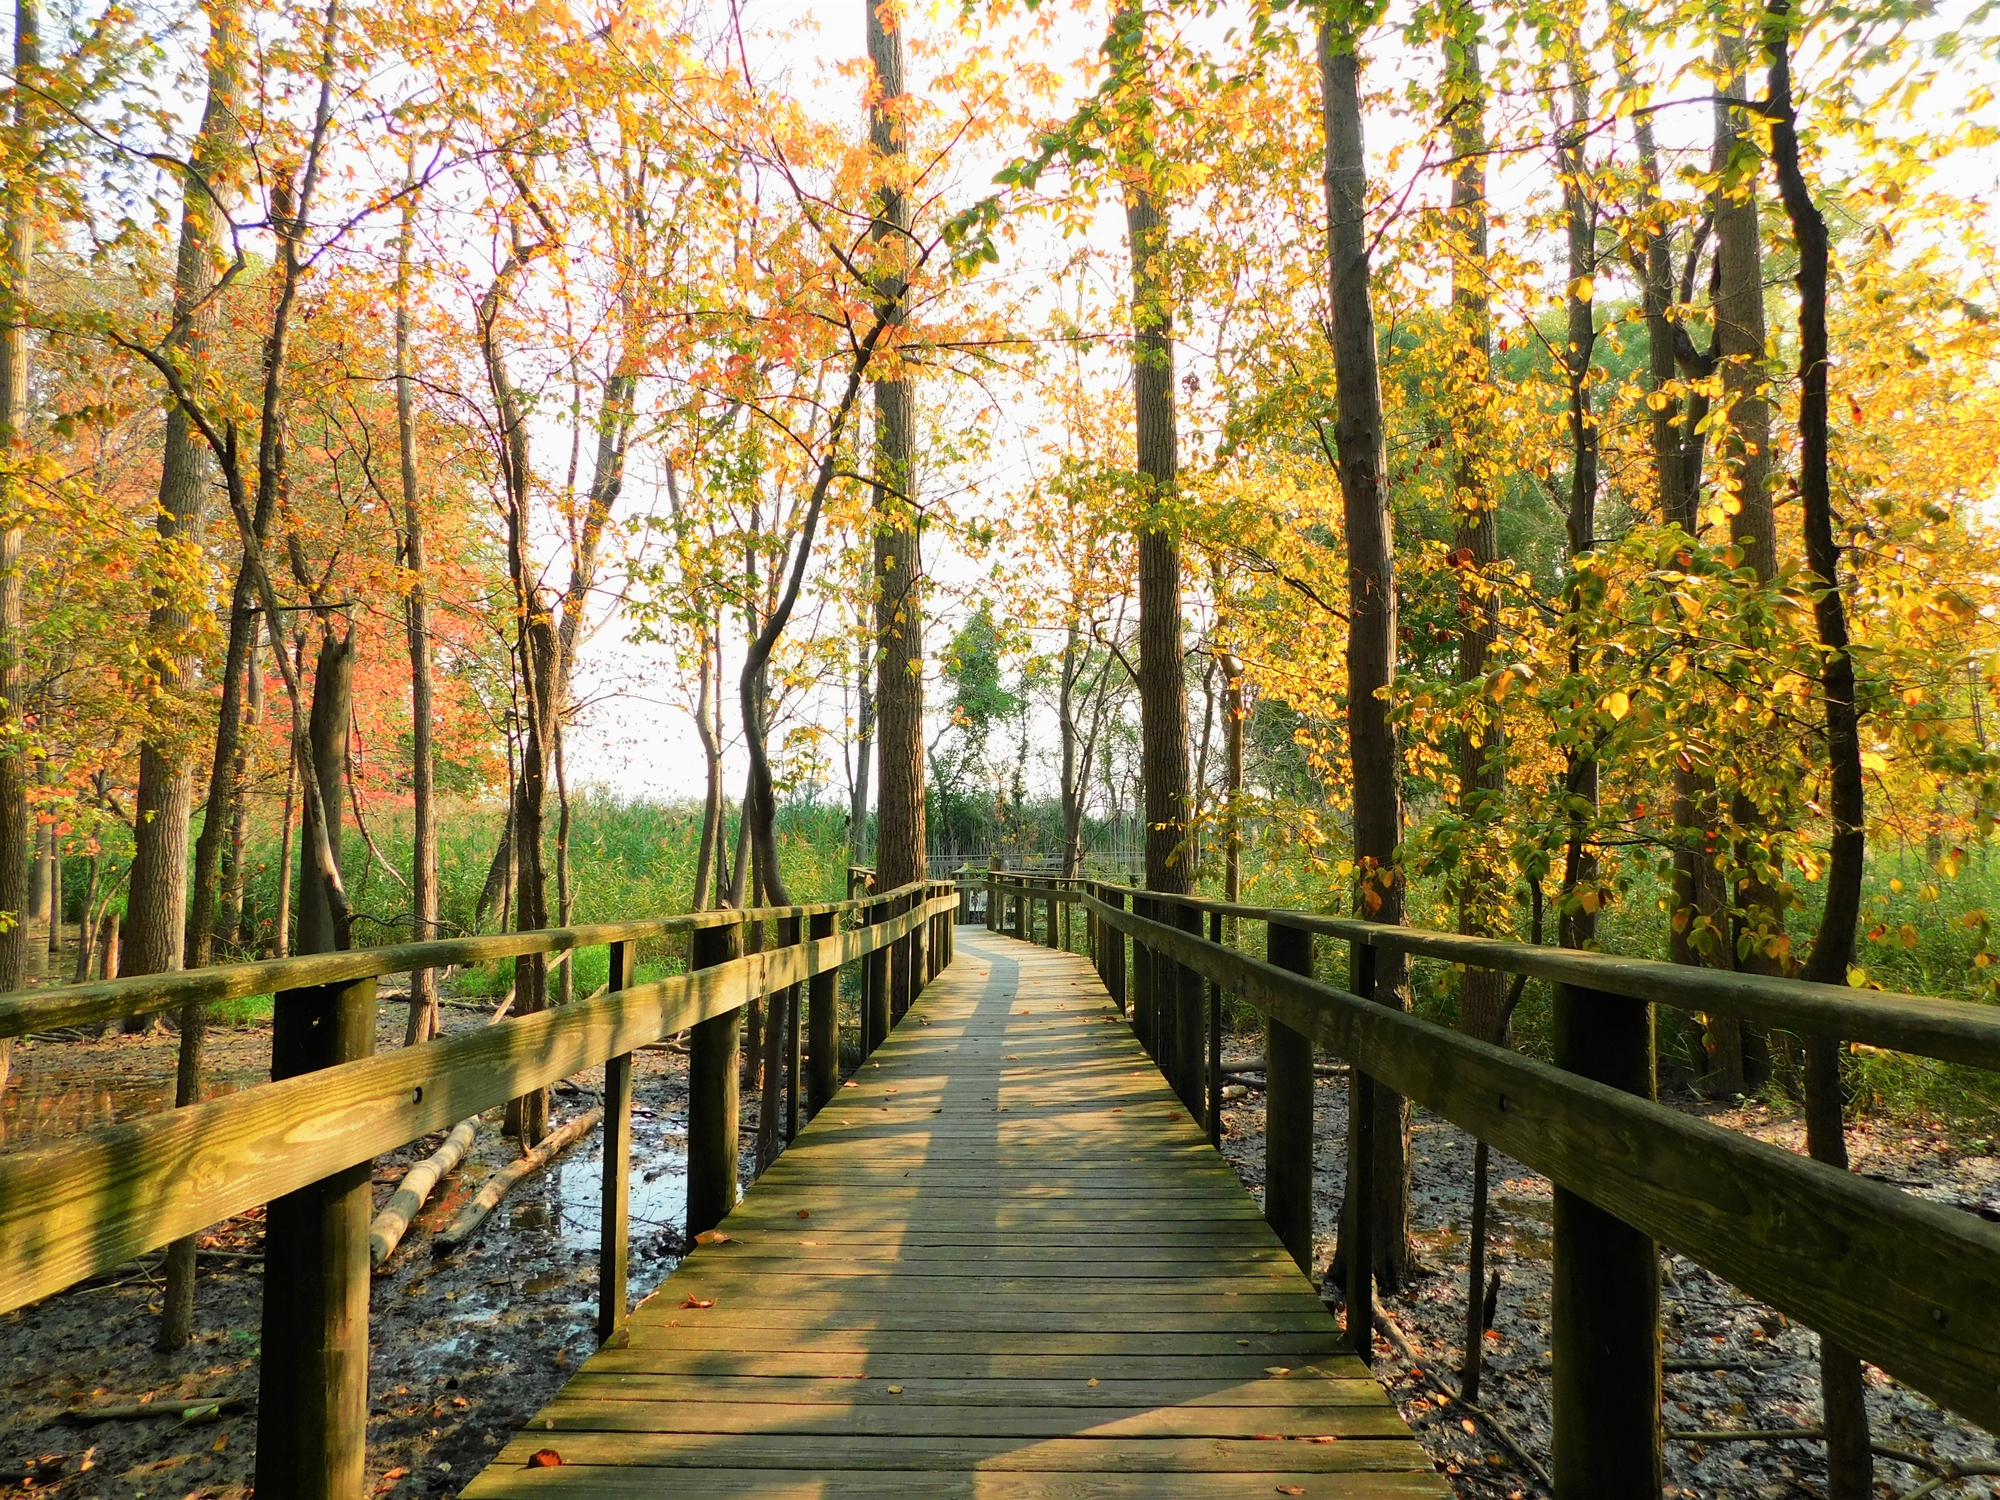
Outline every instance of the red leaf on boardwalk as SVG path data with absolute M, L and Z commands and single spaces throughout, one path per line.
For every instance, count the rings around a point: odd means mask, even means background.
M 557 1450 L 545 1448 L 537 1451 L 529 1457 L 525 1467 L 532 1469 L 557 1467 L 563 1464 L 561 1456 Z

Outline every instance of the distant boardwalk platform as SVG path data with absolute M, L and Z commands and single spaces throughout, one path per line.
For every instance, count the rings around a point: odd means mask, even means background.
M 1449 1491 L 1365 1366 L 1344 1352 L 1331 1315 L 1133 1037 L 1086 959 L 960 926 L 955 961 L 720 1227 L 465 1491 L 466 1496 L 852 1497 L 896 1496 L 1063 1497 L 1188 1496 L 1447 1497 Z M 546 1449 L 560 1464 L 528 1467 Z

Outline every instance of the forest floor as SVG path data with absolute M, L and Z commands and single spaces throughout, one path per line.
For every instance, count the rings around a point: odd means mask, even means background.
M 1480 1406 L 1504 1431 L 1456 1406 L 1466 1328 L 1467 1261 L 1474 1140 L 1455 1126 L 1416 1110 L 1412 1130 L 1412 1226 L 1414 1275 L 1381 1305 L 1417 1357 L 1378 1337 L 1376 1366 L 1403 1415 L 1464 1500 L 1523 1500 L 1546 1495 L 1551 1433 L 1548 1325 L 1552 1286 L 1550 1182 L 1496 1152 L 1490 1160 L 1488 1266 L 1502 1273 L 1494 1325 L 1485 1342 Z M 1816 1428 L 1819 1424 L 1817 1336 L 1681 1256 L 1661 1260 L 1666 1423 L 1669 1434 Z M 1803 1500 L 1824 1495 L 1824 1450 L 1817 1442 L 1692 1440 L 1669 1437 L 1665 1450 L 1666 1494 L 1679 1500 Z M 2000 1163 L 1989 1140 L 1965 1143 L 1863 1119 L 1848 1132 L 1853 1168 L 1914 1193 L 2000 1220 Z M 1995 1440 L 1870 1366 L 1867 1397 L 1874 1440 L 1926 1460 L 1993 1460 Z M 1315 1266 L 1330 1262 L 1345 1177 L 1346 1083 L 1321 1077 L 1316 1088 Z M 1254 1091 L 1225 1107 L 1224 1153 L 1241 1180 L 1262 1201 L 1264 1095 Z M 1723 1108 L 1685 1096 L 1667 1102 L 1785 1149 L 1803 1152 L 1803 1120 L 1761 1105 Z M 1877 1458 L 1877 1495 L 1906 1496 L 1937 1476 L 1935 1467 Z M 2000 1479 L 1967 1478 L 1929 1492 L 1945 1497 L 2000 1496 Z
M 483 1119 L 473 1152 L 426 1209 L 372 1287 L 368 1474 L 372 1494 L 453 1495 L 595 1349 L 601 1132 L 513 1190 L 470 1243 L 450 1257 L 434 1257 L 430 1240 L 484 1180 L 516 1156 L 494 1110 Z M 258 1263 L 204 1262 L 198 1275 L 194 1341 L 171 1356 L 152 1351 L 161 1287 L 157 1265 L 137 1265 L 0 1317 L 0 1488 L 31 1474 L 33 1495 L 241 1499 L 253 1481 L 256 1416 L 246 1413 L 192 1426 L 171 1418 L 71 1426 L 59 1419 L 75 1407 L 255 1395 L 263 1298 Z M 19 1051 L 0 1112 L 0 1146 L 19 1148 L 170 1105 L 177 1037 L 165 1033 L 34 1044 Z M 685 1202 L 685 1063 L 676 1053 L 640 1052 L 635 1069 L 630 1295 L 646 1296 L 679 1261 Z M 268 1076 L 269 1024 L 211 1029 L 208 1050 L 212 1093 L 228 1092 Z M 199 1242 L 207 1250 L 250 1254 L 262 1249 L 261 1209 L 218 1225 Z M 439 1134 L 378 1160 L 374 1187 L 379 1208 L 407 1168 L 442 1143 Z M 555 1089 L 555 1123 L 596 1104 L 601 1068 Z M 401 1045 L 402 1009 L 385 1006 L 377 1042 L 384 1049 Z M 482 1012 L 447 1009 L 447 1032 L 485 1025 Z M 754 1127 L 755 1101 L 745 1098 L 745 1120 Z

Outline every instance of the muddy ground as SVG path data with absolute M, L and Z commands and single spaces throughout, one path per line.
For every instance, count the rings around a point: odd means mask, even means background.
M 454 1494 L 594 1348 L 601 1137 L 595 1133 L 549 1169 L 516 1187 L 465 1250 L 448 1258 L 434 1258 L 430 1237 L 516 1152 L 499 1134 L 498 1110 L 485 1117 L 471 1157 L 444 1186 L 372 1287 L 369 1476 L 374 1492 L 423 1497 Z M 249 1493 L 256 1417 L 244 1413 L 193 1426 L 168 1418 L 73 1427 L 58 1420 L 70 1408 L 254 1394 L 262 1296 L 257 1262 L 214 1260 L 200 1266 L 194 1342 L 176 1355 L 152 1352 L 160 1289 L 157 1267 L 140 1264 L 0 1318 L 0 1477 L 14 1482 L 28 1469 L 34 1494 L 234 1500 Z M 162 1035 L 34 1045 L 19 1051 L 0 1120 L 12 1149 L 169 1105 L 176 1037 Z M 635 1071 L 631 1287 L 634 1300 L 651 1291 L 679 1260 L 685 1200 L 685 1065 L 675 1053 L 642 1052 Z M 216 1093 L 260 1081 L 268 1070 L 269 1026 L 211 1031 L 209 1056 Z M 200 1241 L 208 1249 L 242 1257 L 262 1249 L 261 1211 L 222 1224 Z M 409 1165 L 438 1148 L 441 1134 L 379 1160 L 375 1182 L 378 1208 Z M 556 1122 L 596 1104 L 601 1071 L 556 1088 Z M 379 1046 L 400 1045 L 401 1011 L 384 1009 Z M 447 1031 L 485 1024 L 484 1010 L 447 1012 Z
M 1488 1265 L 1502 1272 L 1493 1330 L 1486 1336 L 1480 1405 L 1506 1433 L 1458 1408 L 1454 1400 L 1466 1333 L 1467 1258 L 1474 1142 L 1462 1130 L 1418 1110 L 1413 1120 L 1412 1224 L 1416 1273 L 1407 1287 L 1382 1304 L 1417 1356 L 1379 1338 L 1377 1366 L 1404 1416 L 1464 1500 L 1520 1500 L 1545 1495 L 1550 1433 L 1548 1324 L 1551 1292 L 1551 1184 L 1497 1152 L 1491 1161 Z M 1817 1337 L 1680 1256 L 1662 1255 L 1662 1290 L 1668 1433 L 1771 1431 L 1819 1426 Z M 1824 1495 L 1824 1453 L 1817 1442 L 1670 1439 L 1666 1445 L 1667 1494 L 1689 1500 L 1803 1500 Z M 1989 1218 L 2000 1218 L 2000 1163 L 1985 1140 L 1966 1153 L 1942 1137 L 1882 1130 L 1864 1122 L 1849 1131 L 1853 1169 Z M 1875 1441 L 1927 1459 L 1994 1459 L 1994 1439 L 1870 1368 L 1868 1402 Z M 1316 1090 L 1315 1264 L 1324 1270 L 1331 1258 L 1345 1175 L 1346 1083 L 1321 1077 Z M 1225 1108 L 1224 1153 L 1241 1180 L 1262 1200 L 1263 1095 L 1254 1091 Z M 1724 1110 L 1686 1097 L 1670 1103 L 1788 1149 L 1803 1152 L 1803 1121 L 1758 1105 Z M 1936 1476 L 1919 1463 L 1877 1458 L 1878 1495 L 1903 1496 Z M 1947 1497 L 2000 1496 L 2000 1479 L 1964 1479 L 1935 1492 Z

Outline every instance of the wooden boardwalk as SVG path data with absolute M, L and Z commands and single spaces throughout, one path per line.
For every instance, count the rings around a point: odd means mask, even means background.
M 1087 960 L 961 926 L 955 963 L 722 1225 L 723 1241 L 702 1245 L 470 1487 L 467 1497 L 533 1495 L 1038 1497 L 1193 1496 L 1445 1497 L 1450 1493 L 1366 1368 L 1340 1352 L 1331 1316 L 1121 1021 Z M 561 1456 L 560 1467 L 526 1467 L 545 1448 Z

